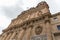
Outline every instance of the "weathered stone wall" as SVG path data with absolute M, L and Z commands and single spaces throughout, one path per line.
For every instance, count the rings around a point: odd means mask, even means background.
M 9 27 L 4 30 L 3 31 L 3 32 L 0 36 L 0 40 L 54 40 L 55 39 L 54 36 L 55 34 L 53 33 L 58 32 L 57 28 L 56 27 L 56 26 L 57 25 L 60 24 L 60 23 L 59 24 L 58 22 L 59 22 L 60 22 L 60 15 L 60 14 L 51 15 L 51 13 L 50 13 L 48 4 L 46 2 L 42 2 L 40 3 L 34 8 L 32 8 L 28 10 L 23 12 L 19 15 L 18 16 L 18 17 L 12 20 L 10 25 L 8 26 Z M 59 21 L 58 21 L 57 24 L 54 23 L 56 22 L 53 22 L 53 18 L 57 16 L 59 20 Z M 59 32 L 60 32 L 60 31 L 59 31 Z

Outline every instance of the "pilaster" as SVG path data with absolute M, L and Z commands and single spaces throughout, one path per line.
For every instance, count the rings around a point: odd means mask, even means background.
M 47 16 L 45 22 L 46 26 L 46 30 L 47 40 L 52 40 L 52 36 L 51 27 L 50 20 Z
M 19 40 L 23 40 L 22 39 L 25 33 L 25 30 L 23 29 L 19 32 L 18 37 L 17 39 Z

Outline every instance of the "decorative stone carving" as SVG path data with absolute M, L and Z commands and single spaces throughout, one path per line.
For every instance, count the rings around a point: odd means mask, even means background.
M 38 35 L 42 32 L 42 27 L 39 26 L 35 28 L 35 32 L 37 36 Z
M 53 21 L 50 19 L 56 16 L 60 15 L 60 13 L 59 14 L 51 15 L 51 13 L 50 13 L 48 4 L 46 2 L 42 2 L 38 4 L 35 8 L 32 8 L 30 9 L 21 13 L 18 17 L 12 20 L 11 24 L 8 26 L 8 28 L 5 29 L 5 30 L 3 30 L 3 34 L 1 34 L 2 36 L 0 36 L 0 40 L 25 40 L 26 39 L 26 40 L 30 40 L 31 36 L 33 36 L 31 40 L 52 40 L 53 37 L 52 37 L 52 34 L 53 32 L 52 31 L 54 31 L 54 29 L 53 30 L 51 30 L 51 27 L 54 28 L 54 27 L 51 26 L 51 22 Z M 43 25 L 43 28 L 40 26 L 39 25 Z M 46 38 L 46 35 L 47 35 L 47 38 Z M 36 25 L 38 25 L 37 27 Z M 44 39 L 45 37 L 46 39 Z M 42 31 L 44 31 L 42 32 Z M 25 35 L 27 35 L 25 36 Z M 59 18 L 59 17 L 58 18 Z M 36 26 L 36 27 L 35 26 Z M 45 35 L 45 36 L 44 36 Z

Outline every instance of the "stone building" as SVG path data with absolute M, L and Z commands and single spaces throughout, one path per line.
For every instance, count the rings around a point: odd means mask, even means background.
M 51 14 L 49 8 L 48 4 L 44 1 L 40 2 L 36 7 L 30 8 L 29 10 L 23 11 L 20 15 L 16 16 L 18 17 L 12 20 L 10 26 L 9 24 L 8 28 L 4 29 L 2 34 L 0 36 L 0 40 L 60 40 L 60 12 L 57 13 L 53 15 Z

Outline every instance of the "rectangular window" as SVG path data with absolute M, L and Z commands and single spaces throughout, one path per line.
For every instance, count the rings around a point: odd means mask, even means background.
M 58 30 L 60 30 L 60 25 L 57 25 Z
M 31 39 L 32 40 L 47 40 L 47 35 L 34 35 L 36 36 L 32 36 Z

